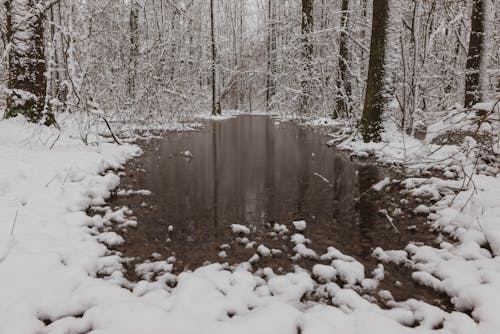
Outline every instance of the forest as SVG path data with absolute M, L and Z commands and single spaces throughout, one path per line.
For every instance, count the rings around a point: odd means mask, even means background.
M 376 122 L 385 109 L 385 116 L 409 133 L 418 131 L 422 123 L 444 109 L 459 105 L 468 107 L 485 99 L 494 100 L 500 88 L 499 11 L 495 1 L 375 1 L 372 5 L 368 0 L 322 1 L 216 1 L 4 1 L 1 10 L 1 30 L 2 104 L 9 104 L 6 116 L 18 114 L 16 101 L 33 98 L 25 106 L 36 105 L 33 120 L 43 117 L 48 124 L 53 123 L 52 116 L 62 113 L 81 113 L 104 112 L 112 121 L 165 124 L 172 120 L 185 119 L 208 109 L 217 114 L 223 109 L 268 111 L 297 115 L 316 115 L 346 119 L 355 124 Z M 19 88 L 35 95 L 15 94 Z
M 500 334 L 500 113 L 500 1 L 489 0 L 0 0 L 0 311 L 0 334 L 235 333 L 345 334 L 383 333 Z

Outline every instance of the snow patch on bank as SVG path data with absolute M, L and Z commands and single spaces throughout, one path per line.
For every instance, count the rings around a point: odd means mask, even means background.
M 361 158 L 372 156 L 385 163 L 403 166 L 407 172 L 417 175 L 400 182 L 406 188 L 403 193 L 419 198 L 426 198 L 433 202 L 432 207 L 421 204 L 414 210 L 415 214 L 426 216 L 431 229 L 441 231 L 454 243 L 442 241 L 439 247 L 410 244 L 403 250 L 389 250 L 375 249 L 373 255 L 381 261 L 394 263 L 412 268 L 414 281 L 447 294 L 458 311 L 470 312 L 476 323 L 472 324 L 465 314 L 453 313 L 445 317 L 442 325 L 456 333 L 495 333 L 500 331 L 500 319 L 495 314 L 500 298 L 500 223 L 500 182 L 499 153 L 496 149 L 500 140 L 500 121 L 498 113 L 490 113 L 482 119 L 472 111 L 452 110 L 429 126 L 424 141 L 400 133 L 394 124 L 386 122 L 381 143 L 364 143 L 360 140 L 352 137 L 339 143 L 340 148 L 351 150 L 354 156 Z M 475 108 L 483 110 L 492 109 L 494 104 L 488 103 Z M 380 183 L 373 186 L 379 191 L 384 190 Z M 332 140 L 332 144 L 339 142 L 338 138 Z M 441 172 L 443 177 L 433 176 Z

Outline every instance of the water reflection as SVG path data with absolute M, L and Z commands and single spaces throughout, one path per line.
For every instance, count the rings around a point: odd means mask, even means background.
M 171 247 L 185 247 L 189 244 L 213 246 L 230 237 L 229 225 L 236 223 L 251 226 L 256 230 L 262 230 L 266 222 L 290 223 L 294 219 L 305 219 L 308 223 L 308 234 L 318 246 L 325 248 L 335 242 L 352 253 L 365 256 L 370 254 L 373 247 L 373 224 L 377 217 L 375 204 L 367 191 L 378 178 L 377 171 L 372 165 L 357 166 L 343 154 L 325 146 L 323 137 L 304 128 L 289 124 L 276 126 L 267 117 L 246 116 L 223 122 L 213 122 L 206 131 L 173 134 L 158 143 L 157 149 L 146 153 L 142 160 L 147 173 L 137 175 L 137 183 L 143 188 L 151 190 L 155 194 L 148 199 L 153 209 L 142 215 L 138 230 L 146 236 L 153 234 L 161 239 L 167 239 L 169 224 L 175 227 Z M 193 152 L 194 159 L 186 159 L 177 154 L 186 150 Z M 356 205 L 355 197 L 357 186 L 360 199 Z
M 205 130 L 171 134 L 162 139 L 151 142 L 144 155 L 128 165 L 146 172 L 128 172 L 129 177 L 123 181 L 122 187 L 149 189 L 154 195 L 147 197 L 118 197 L 113 200 L 113 205 L 129 205 L 140 220 L 137 228 L 129 231 L 124 245 L 118 249 L 128 256 L 138 256 L 145 260 L 153 253 L 160 253 L 166 258 L 174 252 L 178 258 L 177 269 L 194 268 L 208 261 L 220 261 L 218 254 L 220 245 L 235 240 L 228 226 L 235 223 L 250 226 L 254 231 L 249 239 L 284 250 L 284 256 L 262 259 L 259 266 L 291 268 L 294 263 L 286 252 L 286 242 L 268 237 L 269 228 L 265 223 L 274 222 L 287 225 L 291 229 L 292 219 L 305 219 L 307 223 L 306 237 L 312 240 L 311 248 L 321 255 L 331 245 L 347 254 L 355 257 L 365 265 L 368 273 L 378 263 L 370 256 L 375 246 L 387 249 L 403 249 L 411 240 L 430 241 L 434 237 L 428 233 L 411 233 L 403 228 L 399 234 L 389 227 L 386 218 L 378 215 L 378 209 L 388 207 L 391 194 L 386 191 L 377 194 L 370 187 L 385 176 L 375 165 L 354 163 L 343 153 L 327 147 L 322 136 L 302 127 L 289 123 L 276 125 L 268 117 L 244 116 L 222 122 L 212 122 Z M 395 280 L 402 281 L 402 289 L 392 293 L 404 299 L 416 294 L 418 288 L 411 279 L 407 270 L 396 267 L 387 272 L 388 289 Z M 233 245 L 226 260 L 235 263 L 248 260 L 255 250 Z M 435 298 L 431 291 L 420 289 L 418 294 L 424 298 Z M 190 160 L 178 153 L 190 150 L 194 157 Z M 173 233 L 169 232 L 169 225 L 174 226 Z M 299 263 L 306 267 L 313 263 Z
M 374 223 L 376 223 L 376 219 L 374 217 L 378 210 L 377 203 L 370 192 L 372 185 L 377 183 L 379 180 L 377 169 L 370 165 L 363 165 L 358 166 L 357 179 L 358 182 L 360 195 L 358 209 L 359 207 L 359 232 L 360 238 L 359 243 L 360 251 L 365 257 L 370 255 L 373 249 L 374 242 L 372 233 L 371 232 L 374 228 Z

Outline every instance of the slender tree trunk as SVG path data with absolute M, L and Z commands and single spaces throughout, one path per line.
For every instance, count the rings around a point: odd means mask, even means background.
M 385 85 L 385 74 L 386 42 L 388 30 L 389 8 L 389 0 L 375 0 L 373 3 L 373 10 L 372 31 L 367 86 L 365 97 L 363 113 L 361 124 L 361 131 L 365 142 L 374 141 L 380 141 L 381 119 L 384 109 L 386 100 L 384 96 L 386 92 Z
M 52 64 L 49 70 L 50 84 L 50 98 L 59 96 L 60 77 L 59 76 L 59 67 L 58 48 L 57 37 L 55 29 L 56 22 L 55 21 L 54 9 L 52 6 L 50 9 L 50 35 L 51 41 L 50 45 L 51 49 L 51 58 Z
M 139 15 L 139 6 L 136 0 L 131 3 L 129 23 L 130 33 L 129 37 L 130 45 L 129 74 L 128 72 L 128 86 L 129 100 L 131 104 L 135 98 L 136 84 L 136 77 L 138 61 L 139 47 L 139 27 L 138 23 Z
M 487 0 L 473 0 L 473 5 L 471 19 L 471 29 L 468 54 L 466 66 L 465 93 L 465 107 L 467 108 L 481 101 L 482 97 L 481 86 L 481 65 L 483 61 L 484 54 L 483 53 L 485 38 L 485 21 L 484 19 L 486 14 L 485 7 Z
M 238 28 L 238 4 L 241 5 L 240 1 L 235 1 L 231 10 L 231 14 L 232 20 L 231 20 L 233 52 L 233 65 L 235 71 L 239 71 L 238 40 L 237 34 Z M 238 76 L 236 72 L 234 75 L 234 79 L 236 83 L 231 91 L 232 105 L 235 110 L 239 109 L 238 88 Z
M 176 24 L 178 12 L 176 8 L 172 8 L 172 15 L 170 25 L 170 29 L 171 33 L 170 34 L 172 41 L 170 51 L 170 59 L 171 63 L 170 68 L 170 82 L 174 83 L 175 75 L 176 65 L 175 63 L 177 51 L 177 43 L 178 43 L 176 39 Z
M 406 130 L 409 134 L 413 133 L 414 122 L 414 118 L 417 110 L 419 93 L 418 91 L 419 81 L 417 77 L 418 73 L 418 51 L 419 47 L 417 38 L 418 20 L 417 22 L 418 16 L 419 0 L 414 0 L 414 4 L 413 11 L 411 27 L 411 43 L 413 46 L 412 65 L 412 69 L 410 85 L 410 104 L 408 114 L 408 124 L 403 124 L 403 131 Z
M 216 59 L 217 55 L 216 50 L 215 31 L 214 12 L 214 0 L 210 0 L 210 19 L 211 39 L 212 61 L 212 67 L 211 65 L 212 73 L 211 85 L 212 91 L 212 115 L 221 114 L 220 104 L 217 100 L 217 93 L 216 80 L 217 82 L 216 73 Z
M 244 24 L 245 2 L 240 2 L 239 17 L 239 35 L 240 63 L 243 64 L 243 40 Z M 243 105 L 245 101 L 245 96 L 243 80 L 243 74 L 239 73 L 239 83 L 238 87 L 239 93 L 239 105 Z
M 351 90 L 349 62 L 348 34 L 347 29 L 348 18 L 349 0 L 342 0 L 341 9 L 341 29 L 339 45 L 339 75 L 337 81 L 337 90 L 336 113 L 334 114 L 334 118 L 341 117 L 345 117 L 349 114 Z
M 57 70 L 59 74 L 57 75 L 60 79 L 57 99 L 65 105 L 63 111 L 67 110 L 66 104 L 68 96 L 69 88 L 67 81 L 67 70 L 68 66 L 67 59 L 68 61 L 67 52 L 67 45 L 63 36 L 63 32 L 59 29 L 57 35 L 57 43 L 56 54 L 59 53 L 60 55 L 59 65 Z M 61 27 L 62 25 L 62 17 L 61 4 L 59 1 L 57 5 L 58 22 Z
M 43 3 L 38 0 L 9 0 L 5 2 L 6 16 L 6 36 L 10 46 L 8 57 L 8 82 L 7 109 L 5 117 L 14 117 L 20 114 L 24 115 L 30 122 L 42 122 L 46 125 L 56 124 L 53 113 L 45 108 L 45 103 L 47 87 L 47 81 L 45 74 L 47 69 L 45 60 L 43 14 L 38 7 Z
M 275 24 L 276 17 L 275 13 L 276 13 L 272 0 L 268 0 L 268 22 L 269 29 L 268 34 L 267 57 L 268 59 L 267 68 L 266 99 L 267 110 L 269 110 L 272 98 L 275 94 L 275 72 L 276 54 L 275 56 L 276 48 L 276 28 Z
M 303 56 L 305 64 L 304 67 L 304 77 L 301 83 L 303 97 L 302 99 L 300 108 L 303 113 L 307 111 L 310 106 L 311 102 L 311 89 L 312 69 L 313 47 L 310 36 L 313 31 L 313 0 L 302 0 L 302 20 L 301 29 L 303 41 Z

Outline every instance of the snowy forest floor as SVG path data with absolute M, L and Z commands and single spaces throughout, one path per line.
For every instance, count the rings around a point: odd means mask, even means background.
M 373 190 L 383 194 L 397 183 L 405 188 L 401 192 L 425 203 L 415 208 L 415 214 L 426 216 L 425 226 L 439 232 L 436 246 L 410 243 L 403 249 L 375 249 L 372 256 L 381 263 L 370 274 L 357 259 L 332 247 L 319 254 L 309 247 L 307 222 L 297 222 L 270 227 L 278 237 L 288 235 L 298 257 L 319 258 L 326 262 L 312 266 L 312 273 L 299 268 L 287 273 L 278 273 L 266 268 L 257 274 L 251 270 L 252 262 L 272 255 L 272 249 L 256 246 L 256 257 L 232 267 L 222 264 L 205 265 L 193 271 L 173 273 L 175 258 L 159 259 L 140 264 L 134 268 L 141 281 L 132 284 L 124 275 L 124 267 L 128 260 L 112 249 L 125 241 L 122 236 L 107 228 L 118 225 L 128 229 L 142 222 L 131 219 L 126 208 L 106 208 L 106 202 L 120 184 L 121 171 L 125 163 L 141 154 L 141 149 L 133 144 L 117 145 L 107 138 L 76 126 L 63 126 L 64 132 L 26 123 L 22 118 L 0 121 L 0 301 L 0 333 L 277 333 L 497 333 L 500 329 L 500 320 L 496 314 L 500 303 L 500 235 L 499 115 L 496 111 L 484 117 L 452 109 L 431 124 L 423 141 L 402 135 L 388 123 L 381 143 L 364 144 L 346 128 L 334 130 L 330 144 L 350 152 L 352 159 L 376 158 L 380 163 L 399 166 L 408 175 L 402 180 L 394 180 L 390 175 L 373 185 Z M 364 298 L 365 291 L 376 289 L 384 277 L 383 263 L 404 266 L 410 270 L 414 281 L 450 296 L 454 312 L 413 299 L 401 302 L 392 301 L 389 293 L 382 291 L 379 297 L 387 300 L 384 308 Z M 387 220 L 396 223 L 406 202 L 389 202 L 382 210 Z M 235 222 L 230 229 L 241 241 L 252 236 L 249 227 Z M 88 207 L 103 208 L 100 214 L 87 215 Z M 317 119 L 309 124 L 318 127 L 330 121 Z M 323 303 L 306 297 L 319 296 Z M 148 196 L 148 190 L 142 190 L 139 195 Z

